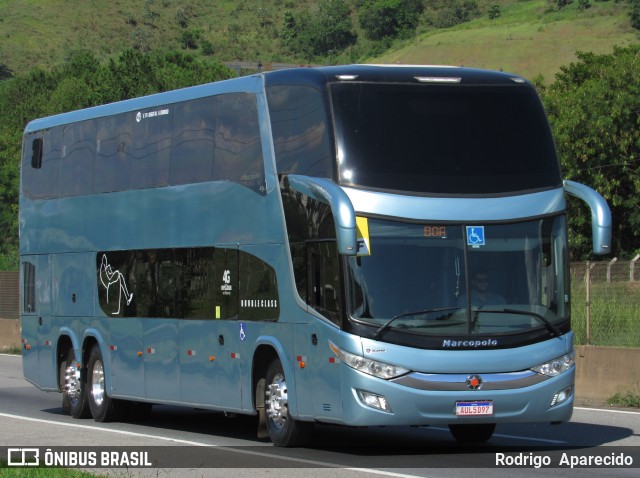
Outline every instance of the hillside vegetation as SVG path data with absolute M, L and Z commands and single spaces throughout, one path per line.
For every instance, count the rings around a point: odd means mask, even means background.
M 636 43 L 640 40 L 639 32 L 631 27 L 628 14 L 628 6 L 623 2 L 591 2 L 591 7 L 581 11 L 575 1 L 560 11 L 549 11 L 549 2 L 544 0 L 520 2 L 503 2 L 501 17 L 491 20 L 485 15 L 469 22 L 447 29 L 431 29 L 379 56 L 376 61 L 387 63 L 422 64 L 444 64 L 461 65 L 509 71 L 532 79 L 541 75 L 550 82 L 562 66 L 577 61 L 576 52 L 611 53 L 615 45 L 624 46 Z
M 405 40 L 388 37 L 372 40 L 361 24 L 362 12 L 368 2 L 364 0 L 194 0 L 187 2 L 172 0 L 0 0 L 0 77 L 24 73 L 36 67 L 48 68 L 65 61 L 73 50 L 86 49 L 100 59 L 114 58 L 124 49 L 153 50 L 188 50 L 195 54 L 227 62 L 237 61 L 271 63 L 314 64 L 362 62 L 452 64 L 506 70 L 531 78 L 542 74 L 548 82 L 560 68 L 576 59 L 576 50 L 610 54 L 614 45 L 628 45 L 639 41 L 638 31 L 630 26 L 628 1 L 572 0 L 560 9 L 557 0 L 520 1 L 516 0 L 416 0 L 411 3 L 421 5 L 416 29 L 406 28 L 395 35 Z M 345 20 L 353 35 L 353 41 L 341 49 L 329 47 L 323 52 L 301 50 L 302 38 L 294 38 L 287 44 L 285 25 L 293 20 L 304 30 L 317 28 L 312 22 L 327 14 L 328 6 L 344 3 L 351 13 Z M 402 4 L 401 0 L 389 0 L 378 4 Z

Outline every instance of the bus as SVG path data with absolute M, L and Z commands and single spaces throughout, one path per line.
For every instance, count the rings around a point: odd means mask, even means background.
M 62 409 L 76 418 L 93 417 L 98 423 L 144 417 L 155 403 L 256 416 L 257 434 L 279 446 L 303 446 L 316 422 L 356 427 L 447 425 L 455 439 L 464 443 L 489 441 L 497 424 L 519 422 L 561 423 L 571 418 L 574 396 L 574 348 L 571 327 L 566 194 L 581 198 L 591 207 L 594 254 L 610 251 L 611 217 L 605 200 L 589 187 L 563 179 L 546 115 L 534 87 L 521 77 L 508 73 L 457 67 L 350 65 L 273 71 L 153 95 L 34 120 L 25 128 L 21 166 L 20 213 L 21 313 L 24 377 L 40 389 L 62 392 Z

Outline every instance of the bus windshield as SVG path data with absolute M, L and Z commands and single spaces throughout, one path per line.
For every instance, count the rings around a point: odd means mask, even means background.
M 495 85 L 467 85 L 399 84 L 354 82 L 333 84 L 331 89 L 336 135 L 340 184 L 348 186 L 419 193 L 456 195 L 499 194 L 521 191 L 561 187 L 561 176 L 553 141 L 545 114 L 534 89 L 529 84 Z
M 567 323 L 569 318 L 569 287 L 565 264 L 567 251 L 564 215 L 531 221 L 499 225 L 437 224 L 420 224 L 368 219 L 369 239 L 369 255 L 352 257 L 347 260 L 350 320 L 376 327 L 375 337 L 384 340 L 384 334 L 391 330 L 414 334 L 455 336 L 517 334 L 548 329 L 550 335 L 559 335 L 558 327 Z

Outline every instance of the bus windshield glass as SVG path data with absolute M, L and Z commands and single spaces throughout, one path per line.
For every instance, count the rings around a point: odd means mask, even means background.
M 399 84 L 354 82 L 333 84 L 331 88 L 340 180 L 342 185 L 374 189 L 403 191 L 421 194 L 466 195 L 495 194 L 546 189 L 561 187 L 561 176 L 553 141 L 543 108 L 535 90 L 529 84 L 495 85 L 467 85 Z
M 374 326 L 378 337 L 384 340 L 384 334 L 391 331 L 432 336 L 453 336 L 518 334 L 546 330 L 552 335 L 559 335 L 559 327 L 567 324 L 569 317 L 569 287 L 566 268 L 567 241 L 564 215 L 532 221 L 499 225 L 437 224 L 418 224 L 372 219 L 368 219 L 369 241 L 368 254 L 349 258 L 347 264 L 350 319 L 356 322 Z

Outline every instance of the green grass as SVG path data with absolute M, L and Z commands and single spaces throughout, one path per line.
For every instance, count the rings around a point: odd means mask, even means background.
M 619 392 L 615 394 L 607 400 L 607 404 L 614 406 L 621 407 L 640 408 L 640 395 L 638 392 L 629 390 L 625 392 Z
M 1 468 L 5 465 L 6 461 L 0 464 L 0 478 L 96 478 L 95 474 L 84 472 L 77 470 L 58 468 Z
M 24 73 L 37 66 L 48 68 L 63 61 L 70 51 L 81 48 L 90 50 L 104 61 L 133 46 L 133 34 L 140 29 L 147 31 L 149 48 L 181 49 L 180 37 L 184 29 L 177 23 L 177 10 L 183 11 L 188 21 L 186 29 L 200 32 L 200 39 L 212 43 L 215 58 L 222 61 L 252 61 L 294 63 L 308 63 L 306 59 L 296 58 L 282 46 L 278 37 L 285 13 L 291 11 L 296 15 L 317 5 L 317 0 L 215 0 L 193 0 L 189 2 L 169 0 L 0 0 L 0 62 L 15 73 Z M 354 27 L 360 36 L 358 45 L 328 60 L 340 63 L 353 62 L 447 64 L 506 70 L 532 79 L 541 73 L 550 83 L 561 66 L 576 60 L 576 50 L 610 53 L 614 45 L 626 45 L 640 42 L 638 32 L 630 27 L 627 2 L 591 2 L 591 8 L 580 12 L 575 1 L 560 11 L 549 11 L 550 2 L 546 0 L 476 0 L 483 11 L 496 2 L 501 5 L 502 15 L 491 21 L 486 14 L 470 22 L 447 29 L 434 29 L 421 24 L 415 38 L 400 42 L 381 57 L 366 59 L 361 57 L 370 47 L 354 15 Z
M 640 283 L 624 282 L 600 283 L 596 282 L 591 285 L 591 336 L 588 344 L 606 346 L 640 347 Z M 574 331 L 576 344 L 587 344 L 586 311 L 586 287 L 583 281 L 575 280 L 572 289 L 572 327 Z
M 532 79 L 542 74 L 547 82 L 551 82 L 562 65 L 566 65 L 576 60 L 576 51 L 591 51 L 595 53 L 610 53 L 615 45 L 625 46 L 639 41 L 638 32 L 630 27 L 626 4 L 613 2 L 592 2 L 592 7 L 584 12 L 578 11 L 576 2 L 560 12 L 547 12 L 549 3 L 544 0 L 524 2 L 517 2 L 504 6 L 502 16 L 495 20 L 484 17 L 446 30 L 430 30 L 377 58 L 377 62 L 388 63 L 421 64 L 447 64 L 505 70 Z

